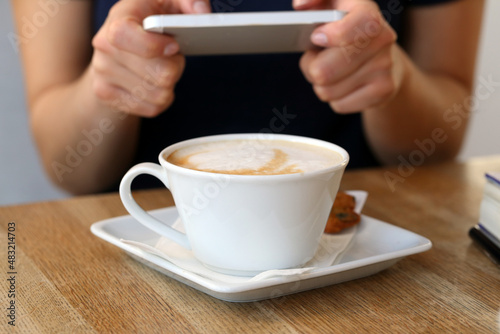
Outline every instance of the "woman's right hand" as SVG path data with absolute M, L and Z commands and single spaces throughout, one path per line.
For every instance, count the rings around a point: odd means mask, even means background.
M 184 69 L 185 59 L 183 55 L 179 54 L 179 45 L 172 36 L 143 31 L 142 20 L 150 15 L 182 13 L 210 13 L 210 5 L 208 0 L 121 0 L 112 7 L 106 20 L 92 41 L 94 51 L 90 66 L 91 73 L 93 80 L 93 90 L 98 100 L 115 110 L 142 117 L 155 117 L 171 105 L 174 99 L 174 89 Z

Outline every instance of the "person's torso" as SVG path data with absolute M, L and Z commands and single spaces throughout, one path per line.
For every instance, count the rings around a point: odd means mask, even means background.
M 319 100 L 299 69 L 299 60 L 302 54 L 291 54 L 242 55 L 230 56 L 207 56 L 187 57 L 185 70 L 175 89 L 175 101 L 168 110 L 156 118 L 143 120 L 135 163 L 146 161 L 156 161 L 158 153 L 166 146 L 185 139 L 214 134 L 233 133 L 253 133 L 266 132 L 301 135 L 321 139 L 335 143 L 345 148 L 350 156 L 349 168 L 377 166 L 378 162 L 371 151 L 364 135 L 360 113 L 341 115 L 333 112 L 328 104 Z M 291 0 L 216 0 L 211 2 L 213 12 L 236 12 L 292 10 Z M 406 5 L 394 6 L 394 0 L 381 1 L 379 3 L 383 14 L 399 35 L 403 34 L 403 22 Z M 102 24 L 110 7 L 114 4 L 115 0 L 95 0 L 95 27 L 96 31 Z M 148 187 L 147 181 L 138 187 Z

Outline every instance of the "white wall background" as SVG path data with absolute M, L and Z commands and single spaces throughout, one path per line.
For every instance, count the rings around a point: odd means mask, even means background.
M 478 107 L 473 113 L 467 139 L 459 159 L 463 160 L 475 156 L 495 154 L 500 154 L 500 132 L 498 127 L 500 124 L 500 85 L 498 85 L 487 99 L 477 99 Z M 500 0 L 487 0 L 486 2 L 482 36 L 479 52 L 479 57 L 476 72 L 477 83 L 479 78 L 487 79 L 490 75 L 495 83 L 500 83 L 500 39 L 499 35 L 500 29 Z
M 27 120 L 26 104 L 24 98 L 22 78 L 18 56 L 8 39 L 9 33 L 14 32 L 9 0 L 0 0 L 0 205 L 5 205 L 44 200 L 58 199 L 68 196 L 49 183 L 40 166 L 29 130 Z M 478 107 L 473 116 L 466 144 L 459 158 L 463 160 L 470 157 L 500 153 L 500 132 L 497 128 L 500 124 L 500 87 L 497 87 L 487 99 L 479 101 Z M 477 77 L 488 78 L 490 75 L 494 82 L 500 82 L 500 40 L 497 35 L 500 30 L 500 0 L 488 0 L 486 8 L 483 34 L 477 71 Z
M 27 115 L 22 76 L 18 56 L 8 38 L 9 34 L 14 32 L 10 6 L 10 0 L 0 0 L 0 205 L 4 205 L 50 199 L 63 198 L 65 194 L 52 186 L 47 179 L 41 168 L 32 140 L 27 121 Z

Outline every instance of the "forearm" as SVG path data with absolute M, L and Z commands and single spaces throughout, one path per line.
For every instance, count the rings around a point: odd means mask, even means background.
M 117 112 L 99 102 L 91 90 L 92 73 L 87 71 L 82 77 L 71 83 L 51 87 L 35 98 L 30 104 L 30 119 L 33 132 L 45 169 L 55 184 L 72 193 L 79 194 L 101 191 L 117 182 L 126 169 L 133 157 L 138 134 L 139 118 Z M 126 101 L 117 100 L 117 103 L 126 103 Z
M 403 77 L 400 89 L 392 100 L 384 106 L 369 109 L 363 112 L 363 119 L 365 132 L 374 152 L 381 162 L 385 164 L 396 164 L 400 162 L 401 157 L 407 159 L 410 154 L 416 150 L 422 150 L 423 143 L 428 143 L 425 152 L 425 162 L 439 161 L 454 158 L 459 152 L 466 130 L 470 104 L 470 87 L 454 78 L 443 74 L 420 71 L 399 47 L 396 47 Z

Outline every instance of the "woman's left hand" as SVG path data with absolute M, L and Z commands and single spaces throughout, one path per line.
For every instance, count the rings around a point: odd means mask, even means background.
M 400 62 L 400 55 L 396 42 L 396 34 L 384 18 L 377 4 L 370 0 L 308 0 L 304 1 L 294 1 L 294 7 L 298 10 L 307 9 L 332 8 L 349 12 L 343 19 L 323 25 L 315 29 L 311 37 L 312 42 L 320 48 L 306 51 L 300 60 L 300 67 L 307 80 L 312 84 L 315 92 L 319 99 L 330 104 L 333 109 L 340 113 L 347 113 L 361 111 L 386 104 L 396 95 L 402 82 L 403 72 Z

